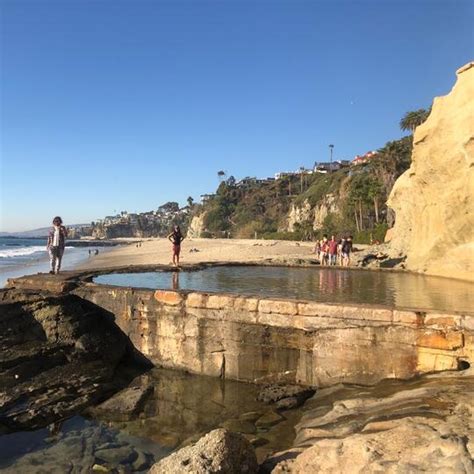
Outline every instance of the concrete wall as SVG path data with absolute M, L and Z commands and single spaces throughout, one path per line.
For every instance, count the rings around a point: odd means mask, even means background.
M 234 379 L 260 382 L 285 380 L 307 385 L 326 386 L 341 382 L 370 384 L 385 378 L 407 378 L 420 373 L 457 369 L 460 360 L 472 363 L 474 356 L 474 316 L 403 311 L 384 308 L 324 304 L 224 295 L 167 291 L 140 290 L 82 283 L 72 292 L 114 313 L 119 327 L 129 336 L 136 348 L 157 365 L 213 376 L 223 376 Z

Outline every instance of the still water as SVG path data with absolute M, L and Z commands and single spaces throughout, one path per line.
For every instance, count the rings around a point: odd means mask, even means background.
M 270 425 L 259 424 L 259 418 L 272 411 L 272 407 L 256 400 L 259 387 L 251 384 L 196 375 L 170 370 L 156 368 L 132 382 L 131 386 L 153 386 L 153 391 L 140 410 L 125 418 L 119 414 L 106 417 L 87 413 L 36 431 L 27 431 L 0 435 L 0 472 L 8 474 L 45 472 L 52 473 L 76 472 L 81 473 L 94 472 L 94 465 L 106 467 L 111 472 L 147 472 L 152 464 L 177 449 L 193 442 L 212 429 L 222 427 L 243 433 L 248 439 L 256 441 L 258 458 L 261 462 L 268 453 L 288 448 L 294 439 L 294 427 L 302 413 L 300 409 L 283 412 L 278 420 Z
M 456 311 L 474 313 L 474 284 L 468 282 L 408 273 L 325 268 L 309 268 L 254 266 L 218 266 L 195 271 L 130 273 L 100 275 L 94 279 L 94 283 L 131 287 L 155 289 L 192 290 L 207 292 L 244 294 L 262 297 L 271 297 L 310 300 L 329 303 L 371 304 L 419 310 Z

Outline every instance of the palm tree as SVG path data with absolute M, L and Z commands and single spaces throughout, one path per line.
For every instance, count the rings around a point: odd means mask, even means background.
M 191 208 L 193 206 L 194 200 L 190 195 L 187 199 L 188 206 Z
M 222 181 L 225 177 L 226 176 L 226 172 L 222 170 L 219 170 L 217 173 L 219 180 Z
M 425 122 L 429 115 L 432 109 L 425 110 L 427 109 L 417 109 L 419 110 L 407 112 L 400 121 L 400 126 L 401 130 L 405 131 L 409 131 L 414 134 L 416 127 Z

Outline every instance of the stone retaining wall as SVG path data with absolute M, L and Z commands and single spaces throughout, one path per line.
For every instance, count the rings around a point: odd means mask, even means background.
M 372 384 L 384 378 L 406 378 L 422 373 L 456 369 L 462 360 L 471 364 L 474 357 L 474 317 L 467 315 L 404 311 L 379 307 L 323 304 L 307 302 L 191 292 L 141 290 L 88 283 L 82 283 L 72 292 L 114 313 L 119 327 L 129 336 L 136 348 L 154 363 L 166 367 L 186 370 L 200 374 L 257 382 L 284 380 L 308 385 L 325 386 L 341 382 L 349 383 Z

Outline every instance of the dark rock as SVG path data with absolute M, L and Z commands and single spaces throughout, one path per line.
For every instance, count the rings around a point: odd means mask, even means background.
M 143 452 L 144 451 L 137 450 L 137 457 L 131 466 L 134 472 L 135 471 L 141 471 L 145 470 L 149 468 L 152 462 L 152 458 L 151 454 Z
M 285 418 L 281 415 L 280 414 L 273 411 L 269 411 L 260 417 L 255 423 L 256 427 L 259 428 L 268 428 L 284 420 Z
M 287 410 L 292 409 L 298 407 L 304 403 L 304 401 L 302 398 L 298 399 L 297 397 L 287 397 L 289 398 L 284 398 L 277 401 L 275 405 L 278 410 Z
M 248 412 L 243 414 L 239 416 L 239 419 L 243 421 L 249 421 L 253 423 L 261 416 L 262 416 L 263 412 L 260 412 L 255 411 L 251 412 Z
M 117 393 L 109 399 L 101 404 L 89 410 L 92 415 L 98 417 L 103 420 L 126 421 L 136 416 L 143 406 L 148 396 L 152 393 L 153 388 L 149 382 L 146 386 L 131 387 L 127 388 Z
M 115 324 L 110 313 L 97 306 L 74 295 L 53 296 L 47 293 L 33 293 L 12 289 L 0 291 L 0 399 L 0 432 L 40 428 L 75 414 L 103 399 L 105 395 L 117 390 L 116 373 L 118 365 L 126 356 L 130 341 Z
M 230 474 L 250 474 L 258 472 L 258 465 L 253 447 L 243 435 L 230 432 L 224 429 L 218 429 L 212 431 L 199 440 L 196 444 L 183 448 L 153 465 L 149 472 L 155 474 L 171 473 L 176 474 L 184 473 L 203 474 L 223 473 Z
M 129 446 L 121 446 L 123 447 L 106 449 L 96 450 L 94 454 L 97 460 L 107 463 L 115 465 L 116 464 L 128 464 L 132 463 L 137 459 L 138 455 L 134 449 Z
M 253 422 L 238 419 L 229 419 L 222 423 L 221 427 L 226 429 L 230 431 L 246 434 L 252 434 L 256 432 L 256 428 Z
M 316 391 L 313 389 L 296 385 L 284 384 L 286 385 L 275 384 L 265 386 L 261 389 L 257 397 L 258 400 L 268 404 L 274 403 L 285 398 L 289 398 L 292 397 L 297 398 L 300 405 L 308 398 L 314 395 Z

